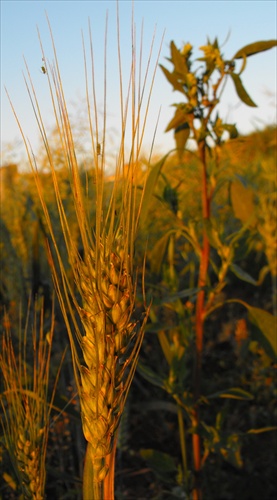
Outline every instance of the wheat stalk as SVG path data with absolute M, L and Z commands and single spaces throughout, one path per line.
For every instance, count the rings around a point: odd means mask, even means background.
M 60 220 L 70 265 L 73 272 L 75 289 L 69 281 L 46 204 L 43 187 L 34 155 L 27 141 L 15 112 L 35 179 L 48 230 L 54 247 L 55 260 L 49 247 L 49 256 L 54 282 L 68 332 L 77 387 L 80 398 L 83 432 L 88 443 L 84 469 L 84 500 L 112 499 L 114 495 L 114 461 L 118 426 L 135 369 L 149 310 L 148 306 L 140 319 L 134 319 L 137 283 L 134 261 L 135 242 L 143 199 L 144 189 L 138 189 L 140 171 L 139 162 L 151 94 L 160 51 L 160 45 L 152 76 L 149 75 L 154 39 L 152 44 L 145 72 L 142 76 L 142 34 L 138 71 L 136 66 L 136 35 L 134 21 L 132 21 L 132 60 L 126 100 L 123 96 L 123 79 L 121 65 L 119 12 L 117 16 L 120 95 L 120 116 L 121 140 L 117 154 L 112 193 L 109 197 L 105 196 L 106 136 L 106 70 L 107 24 L 105 33 L 104 66 L 104 114 L 103 125 L 100 133 L 95 85 L 93 48 L 91 32 L 89 24 L 91 73 L 93 79 L 89 84 L 86 49 L 83 41 L 88 120 L 94 163 L 96 191 L 96 213 L 95 222 L 89 219 L 80 178 L 72 130 L 67 109 L 55 46 L 49 21 L 55 63 L 49 64 L 40 41 L 47 79 L 65 164 L 67 164 L 83 252 L 82 258 L 71 235 L 70 225 L 65 212 L 55 170 L 55 160 L 49 144 L 37 97 L 27 65 L 28 80 L 25 80 L 45 148 L 52 177 Z M 131 152 L 126 159 L 125 134 L 130 122 L 131 132 Z M 91 92 L 93 97 L 91 105 L 90 96 Z
M 0 363 L 3 376 L 4 391 L 1 397 L 2 414 L 1 421 L 4 433 L 4 443 L 10 456 L 17 479 L 24 498 L 40 500 L 44 499 L 45 480 L 46 476 L 45 463 L 51 410 L 57 379 L 49 403 L 48 394 L 50 359 L 51 348 L 54 329 L 54 317 L 53 312 L 49 330 L 46 335 L 44 331 L 43 309 L 38 320 L 36 311 L 35 313 L 32 326 L 29 314 L 31 309 L 29 304 L 24 333 L 19 329 L 19 351 L 18 358 L 16 358 L 12 341 L 11 327 L 7 315 L 5 321 L 6 327 L 2 341 L 2 350 L 0 354 Z

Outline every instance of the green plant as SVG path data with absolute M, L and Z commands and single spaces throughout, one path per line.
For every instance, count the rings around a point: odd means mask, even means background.
M 241 304 L 247 309 L 249 319 L 255 327 L 255 335 L 271 360 L 276 359 L 276 318 L 261 308 L 255 308 L 240 299 L 227 299 L 224 295 L 224 290 L 231 273 L 243 281 L 256 286 L 262 283 L 269 270 L 268 266 L 263 267 L 257 280 L 244 271 L 236 262 L 240 244 L 253 228 L 255 217 L 253 194 L 235 174 L 230 178 L 222 176 L 222 152 L 227 133 L 230 139 L 235 139 L 238 135 L 235 124 L 224 123 L 217 110 L 227 79 L 232 79 L 239 99 L 248 106 L 256 106 L 244 88 L 241 77 L 249 57 L 277 45 L 276 40 L 256 42 L 241 48 L 229 61 L 223 57 L 217 39 L 202 46 L 203 56 L 193 62 L 192 47 L 188 42 L 180 51 L 172 41 L 169 61 L 174 65 L 172 72 L 160 65 L 165 76 L 175 91 L 179 92 L 186 101 L 172 105 L 177 109 L 165 131 L 174 130 L 179 164 L 180 175 L 178 185 L 172 186 L 163 173 L 165 184 L 163 192 L 158 198 L 170 210 L 172 223 L 156 244 L 150 255 L 156 272 L 162 271 L 163 257 L 167 252 L 167 265 L 163 266 L 164 283 L 170 292 L 162 300 L 162 306 L 175 313 L 175 323 L 164 328 L 153 309 L 151 315 L 153 325 L 149 330 L 157 331 L 160 343 L 169 368 L 168 378 L 155 374 L 141 363 L 140 371 L 149 381 L 165 389 L 175 400 L 177 405 L 183 470 L 183 480 L 187 494 L 192 487 L 194 500 L 202 498 L 201 473 L 204 463 L 211 450 L 217 450 L 240 466 L 239 447 L 238 439 L 221 440 L 220 435 L 222 419 L 218 419 L 215 427 L 207 427 L 200 414 L 200 410 L 213 396 L 207 393 L 203 395 L 202 364 L 205 326 L 213 313 L 226 304 L 234 302 Z M 187 162 L 189 155 L 197 158 L 199 166 L 197 173 L 200 184 L 201 212 L 184 220 L 179 204 L 180 184 L 186 183 L 186 164 L 182 162 L 185 157 Z M 229 183 L 229 194 L 235 217 L 243 223 L 239 228 L 237 222 L 231 232 L 215 215 L 221 190 Z M 192 440 L 194 479 L 192 483 L 189 479 L 183 411 L 186 417 Z M 249 392 L 236 387 L 218 390 L 217 397 L 248 400 L 252 398 Z M 153 166 L 151 182 L 152 192 L 169 154 Z M 190 274 L 193 287 L 180 291 L 180 277 L 177 273 Z M 177 255 L 180 251 L 187 263 L 183 269 L 176 270 Z M 185 155 L 188 140 L 193 141 L 193 150 Z M 190 369 L 190 360 L 194 343 L 195 347 L 194 365 Z M 201 436 L 205 437 L 205 452 L 202 456 Z M 210 444 L 207 435 L 212 428 L 213 437 Z M 242 60 L 242 66 L 238 71 L 236 65 L 238 60 Z M 184 308 L 183 300 L 186 296 L 190 299 Z M 200 65 L 194 69 L 194 64 L 199 61 Z M 188 251 L 181 251 L 185 244 Z

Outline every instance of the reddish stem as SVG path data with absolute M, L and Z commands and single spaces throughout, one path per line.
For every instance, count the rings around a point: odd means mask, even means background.
M 201 391 L 201 373 L 202 361 L 203 343 L 204 323 L 205 301 L 205 292 L 204 288 L 206 284 L 207 280 L 210 250 L 210 246 L 205 227 L 204 225 L 203 230 L 203 239 L 201 253 L 199 272 L 198 285 L 200 289 L 197 296 L 196 309 L 196 355 L 194 373 L 194 398 L 193 421 L 194 432 L 193 437 L 193 451 L 195 478 L 195 486 L 193 496 L 193 500 L 200 500 L 202 496 L 200 481 L 201 457 L 201 444 L 199 432 L 199 428 L 200 420 L 198 403 Z M 206 149 L 204 141 L 199 146 L 200 155 L 202 166 L 202 207 L 203 223 L 210 218 L 210 199 L 208 191 L 207 169 L 206 158 Z

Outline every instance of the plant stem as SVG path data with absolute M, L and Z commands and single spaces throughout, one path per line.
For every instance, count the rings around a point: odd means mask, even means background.
M 85 457 L 83 477 L 83 500 L 114 500 L 114 475 L 115 467 L 116 445 L 116 438 L 113 444 L 113 448 L 110 454 L 103 458 L 98 458 L 94 456 L 92 444 L 88 443 Z M 100 469 L 109 471 L 104 475 L 103 473 L 103 479 L 99 480 L 95 480 L 95 476 L 99 474 Z
M 186 492 L 188 492 L 188 486 L 189 488 L 188 481 L 188 471 L 187 460 L 186 441 L 184 423 L 182 409 L 180 405 L 177 406 L 178 420 L 179 429 L 180 441 L 182 458 L 183 466 L 183 471 L 185 480 Z
M 115 468 L 116 446 L 116 439 L 115 439 L 113 444 L 113 448 L 111 453 L 106 457 L 105 463 L 106 465 L 109 469 L 109 471 L 104 481 L 104 499 L 114 500 L 114 482 Z
M 102 491 L 103 493 L 103 481 L 94 481 L 94 476 L 95 460 L 92 445 L 88 442 L 87 446 L 84 464 L 83 479 L 83 500 L 102 500 L 103 498 Z
M 205 227 L 205 223 L 210 217 L 210 199 L 208 191 L 207 169 L 206 156 L 206 146 L 204 141 L 198 145 L 202 167 L 202 203 L 203 227 L 203 238 L 199 270 L 198 286 L 200 289 L 197 296 L 196 309 L 196 355 L 194 371 L 194 398 L 193 421 L 194 434 L 193 435 L 193 449 L 195 480 L 195 489 L 193 495 L 194 500 L 200 500 L 202 497 L 201 488 L 199 482 L 199 476 L 201 465 L 201 445 L 199 431 L 199 426 L 200 420 L 198 403 L 201 390 L 201 374 L 203 343 L 204 323 L 205 301 L 205 292 L 204 288 L 207 282 L 207 278 L 210 250 L 210 246 Z

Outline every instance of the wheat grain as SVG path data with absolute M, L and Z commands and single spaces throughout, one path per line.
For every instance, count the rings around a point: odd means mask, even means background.
M 11 329 L 7 328 L 3 335 L 2 348 L 0 355 L 0 363 L 3 376 L 3 382 L 5 390 L 1 399 L 3 413 L 1 419 L 4 435 L 4 441 L 16 474 L 21 491 L 26 499 L 42 500 L 44 496 L 45 480 L 46 476 L 45 463 L 51 408 L 55 390 L 53 390 L 51 401 L 47 401 L 51 348 L 54 329 L 54 316 L 52 310 L 52 316 L 50 330 L 47 335 L 47 341 L 45 340 L 43 320 L 43 310 L 41 310 L 39 325 L 34 312 L 33 324 L 30 333 L 30 318 L 27 316 L 24 334 L 19 329 L 19 355 L 16 359 L 12 342 Z M 29 333 L 33 350 L 33 370 L 29 373 L 27 367 L 27 341 Z M 30 312 L 30 302 L 27 310 Z M 7 320 L 5 324 L 10 324 Z
M 104 54 L 104 93 L 103 128 L 100 135 L 99 130 L 94 71 L 94 64 L 91 31 L 89 26 L 93 105 L 90 101 L 91 90 L 88 77 L 85 46 L 83 42 L 88 120 L 93 155 L 96 198 L 96 211 L 94 225 L 91 221 L 84 197 L 71 127 L 51 28 L 48 20 L 54 55 L 53 67 L 47 63 L 46 74 L 62 150 L 63 162 L 67 165 L 82 248 L 83 258 L 78 253 L 64 206 L 55 168 L 55 157 L 49 144 L 37 97 L 27 65 L 29 83 L 25 80 L 45 147 L 57 202 L 57 207 L 65 243 L 74 279 L 75 289 L 70 282 L 47 207 L 46 200 L 36 161 L 14 111 L 26 148 L 30 165 L 32 169 L 50 237 L 53 243 L 56 261 L 49 249 L 49 259 L 55 286 L 69 336 L 75 377 L 81 404 L 83 432 L 88 443 L 84 469 L 84 500 L 112 499 L 116 434 L 136 365 L 148 312 L 148 307 L 138 322 L 133 316 L 136 298 L 136 282 L 134 270 L 134 251 L 144 190 L 138 190 L 139 160 L 151 93 L 161 47 L 155 63 L 148 97 L 146 87 L 154 40 L 151 45 L 149 57 L 144 77 L 140 66 L 136 72 L 136 54 L 135 27 L 132 21 L 132 60 L 126 102 L 123 97 L 123 83 L 120 52 L 119 19 L 118 14 L 118 33 L 119 91 L 121 142 L 117 153 L 112 192 L 105 199 L 105 178 L 106 156 L 105 149 L 107 106 L 106 91 L 106 63 L 107 29 L 105 33 Z M 131 108 L 131 151 L 127 163 L 125 147 L 128 108 Z M 42 44 L 40 39 L 43 60 L 47 61 Z M 103 145 L 100 152 L 99 143 Z M 142 38 L 140 50 L 142 54 Z
M 88 256 L 89 263 L 79 259 L 78 266 L 79 281 L 82 292 L 83 306 L 79 312 L 84 324 L 85 334 L 82 339 L 81 346 L 85 364 L 80 367 L 81 390 L 80 395 L 83 426 L 86 439 L 91 444 L 94 460 L 98 462 L 97 467 L 94 463 L 94 482 L 103 481 L 105 475 L 109 472 L 108 467 L 104 467 L 106 456 L 111 453 L 115 435 L 124 406 L 124 393 L 127 388 L 125 384 L 127 366 L 131 361 L 127 354 L 130 347 L 134 337 L 137 333 L 137 321 L 132 320 L 134 302 L 130 299 L 134 292 L 131 277 L 127 275 L 126 258 L 121 250 L 111 252 L 109 256 L 101 244 L 99 259 L 102 268 L 96 272 L 96 259 L 91 251 Z M 89 279 L 89 270 L 94 269 Z M 88 280 L 91 284 L 88 289 Z

